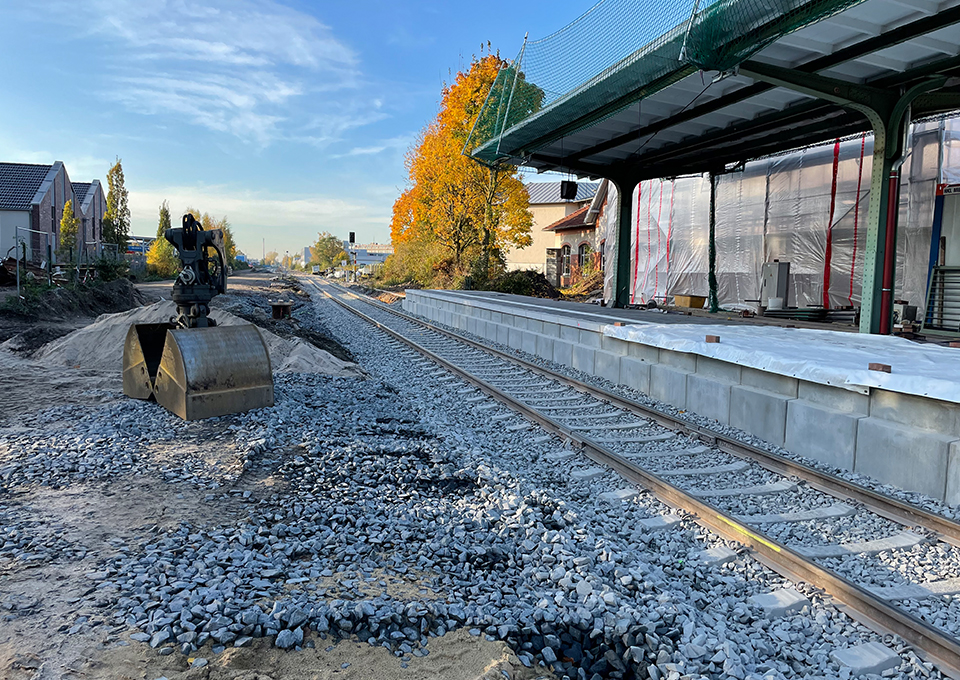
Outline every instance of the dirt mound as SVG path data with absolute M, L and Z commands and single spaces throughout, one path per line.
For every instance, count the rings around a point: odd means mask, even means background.
M 560 297 L 559 293 L 543 274 L 533 270 L 515 270 L 504 274 L 491 283 L 488 289 L 504 293 L 534 297 L 556 299 Z
M 121 312 L 141 306 L 145 300 L 142 295 L 128 279 L 118 279 L 104 283 L 82 284 L 45 291 L 35 296 L 27 296 L 26 300 L 4 308 L 0 308 L 0 319 L 5 317 L 23 319 L 56 320 L 71 316 L 96 316 L 101 314 Z
M 95 322 L 46 345 L 34 355 L 35 359 L 47 365 L 68 366 L 118 375 L 122 370 L 123 346 L 130 324 L 164 322 L 176 315 L 176 305 L 171 301 L 163 301 L 151 305 L 120 313 L 100 316 Z M 296 338 L 282 338 L 266 330 L 261 329 L 275 373 L 313 373 L 342 376 L 356 376 L 362 373 L 355 364 L 343 361 L 316 347 Z M 223 310 L 216 310 L 211 315 L 219 325 L 240 325 L 248 322 Z

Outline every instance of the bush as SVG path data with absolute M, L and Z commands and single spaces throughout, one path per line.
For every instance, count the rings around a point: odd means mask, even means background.
M 94 264 L 98 279 L 105 282 L 113 281 L 127 276 L 129 272 L 129 266 L 126 260 L 101 257 Z
M 514 270 L 506 273 L 491 282 L 487 289 L 503 293 L 535 297 L 556 299 L 560 297 L 559 293 L 543 274 L 534 270 Z

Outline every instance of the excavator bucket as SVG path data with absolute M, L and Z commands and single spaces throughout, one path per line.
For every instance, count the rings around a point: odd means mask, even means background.
M 152 395 L 160 405 L 186 420 L 195 420 L 273 406 L 274 402 L 272 372 L 267 347 L 258 329 L 254 325 L 218 326 L 203 328 L 181 329 L 169 324 L 144 324 L 131 327 L 128 333 L 124 356 L 124 391 L 129 397 L 148 398 Z M 151 385 L 150 393 L 145 392 L 148 378 Z M 161 333 L 164 339 L 162 345 L 157 341 Z
M 130 326 L 125 340 L 123 360 L 123 393 L 134 398 L 147 400 L 153 398 L 153 386 L 160 364 L 167 331 L 177 327 L 171 323 L 154 323 L 152 324 L 139 324 Z

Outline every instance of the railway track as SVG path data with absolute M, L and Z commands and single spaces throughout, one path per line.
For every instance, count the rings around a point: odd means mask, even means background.
M 451 332 L 334 285 L 308 281 L 336 304 L 380 329 L 441 368 L 437 375 L 451 373 L 474 387 L 463 389 L 465 404 L 478 409 L 493 408 L 490 397 L 511 410 L 512 414 L 491 415 L 505 427 L 520 431 L 533 424 L 570 442 L 593 461 L 620 474 L 625 480 L 645 488 L 669 506 L 690 515 L 710 532 L 744 546 L 756 560 L 791 580 L 811 584 L 833 597 L 850 615 L 877 632 L 897 634 L 946 674 L 960 679 L 960 641 L 954 635 L 921 619 L 908 605 L 921 600 L 960 593 L 960 578 L 887 587 L 859 583 L 829 566 L 849 555 L 876 555 L 928 544 L 957 554 L 960 543 L 960 524 L 948 519 L 689 422 Z M 832 543 L 829 539 L 831 522 L 888 531 L 884 538 Z M 668 448 L 679 433 L 701 440 L 704 446 Z M 812 528 L 822 530 L 819 538 L 797 542 L 795 537 Z M 716 562 L 737 556 L 720 550 L 709 557 Z M 734 487 L 724 483 L 731 475 L 740 480 Z M 561 464 L 567 455 L 561 452 L 556 459 Z M 620 492 L 625 499 L 632 491 L 628 488 Z M 792 594 L 779 594 L 787 602 Z

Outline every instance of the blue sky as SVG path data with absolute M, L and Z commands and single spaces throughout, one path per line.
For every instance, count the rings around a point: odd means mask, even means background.
M 561 27 L 589 8 L 590 1 L 557 0 L 550 2 L 396 2 L 365 0 L 338 2 L 215 0 L 89 0 L 85 2 L 0 0 L 0 161 L 44 163 L 63 160 L 74 181 L 102 180 L 116 155 L 122 158 L 130 197 L 134 233 L 155 233 L 158 203 L 167 198 L 175 215 L 190 206 L 230 219 L 240 248 L 257 257 L 264 237 L 267 250 L 292 251 L 313 241 L 321 229 L 343 236 L 354 230 L 360 241 L 388 241 L 391 205 L 406 181 L 402 156 L 417 132 L 435 115 L 441 86 L 489 40 L 507 59 L 516 56 L 526 31 L 535 39 Z

